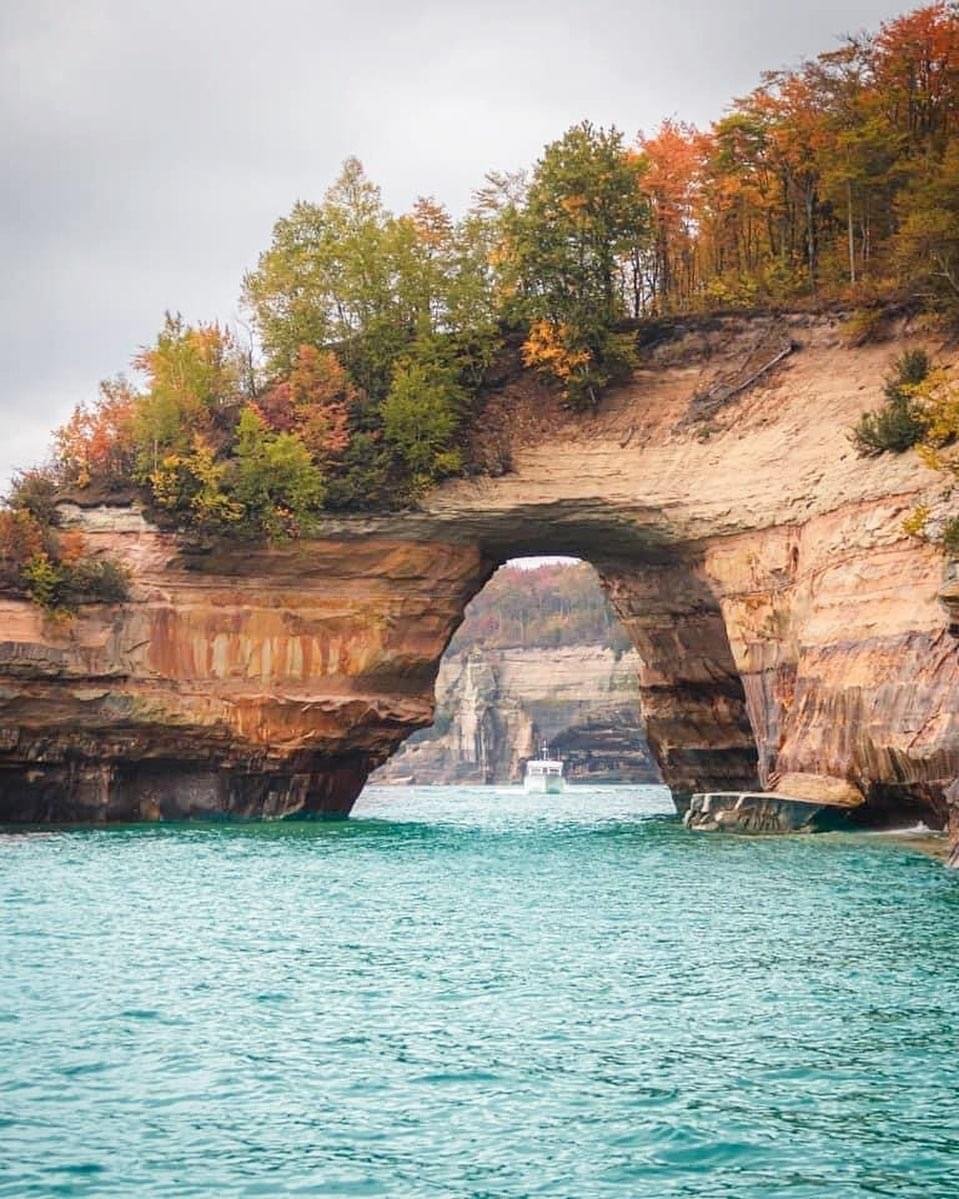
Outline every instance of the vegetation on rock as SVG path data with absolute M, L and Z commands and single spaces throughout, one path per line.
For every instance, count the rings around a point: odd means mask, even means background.
M 935 366 L 923 350 L 911 350 L 901 356 L 892 375 L 886 381 L 884 404 L 879 410 L 864 413 L 851 432 L 851 438 L 861 456 L 877 456 L 885 452 L 900 453 L 914 447 L 925 466 L 942 472 L 948 479 L 959 481 L 959 387 L 944 368 Z M 931 531 L 931 511 L 924 505 L 915 509 L 902 524 L 908 535 L 930 537 L 941 542 L 947 553 L 959 557 L 959 515 L 947 515 L 938 520 L 939 530 Z
M 594 407 L 604 387 L 627 374 L 635 360 L 635 321 L 673 314 L 762 305 L 840 302 L 857 310 L 845 333 L 852 344 L 875 337 L 885 302 L 904 300 L 959 314 L 959 6 L 938 0 L 788 71 L 773 72 L 707 131 L 672 120 L 630 144 L 621 132 L 582 122 L 547 147 L 529 173 L 491 173 L 460 220 L 433 198 L 419 198 L 408 213 L 392 214 L 356 159 L 350 159 L 320 202 L 299 202 L 275 225 L 272 241 L 242 285 L 259 344 L 249 352 L 223 327 L 168 317 L 155 342 L 134 358 L 135 378 L 108 381 L 92 406 L 81 405 L 56 437 L 52 476 L 58 488 L 137 491 L 150 509 L 179 528 L 250 537 L 285 538 L 308 533 L 324 510 L 402 507 L 442 478 L 471 469 L 469 442 L 506 335 L 522 341 L 522 361 L 551 380 L 574 409 Z M 862 418 L 855 440 L 865 454 L 922 444 L 935 456 L 949 440 L 930 417 L 939 383 L 900 380 L 881 411 Z M 49 541 L 51 513 L 39 519 Z
M 919 387 L 929 376 L 930 366 L 928 357 L 922 349 L 904 352 L 896 364 L 894 372 L 886 381 L 883 406 L 877 410 L 864 413 L 852 430 L 852 441 L 862 456 L 877 456 L 887 451 L 900 453 L 921 442 L 926 430 L 922 409 L 917 397 Z
M 51 615 L 68 615 L 85 603 L 118 603 L 127 597 L 127 578 L 122 568 L 110 558 L 88 554 L 84 538 L 77 531 L 59 529 L 55 505 L 55 482 L 47 473 L 34 470 L 18 475 L 4 507 L 0 508 L 0 589 L 28 596 Z

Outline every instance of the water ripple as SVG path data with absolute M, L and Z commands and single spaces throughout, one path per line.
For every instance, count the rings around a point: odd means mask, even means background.
M 190 825 L 0 835 L 0 1199 L 52 1197 L 503 1196 L 737 1199 L 934 1199 L 959 1193 L 959 1064 L 955 1050 L 959 984 L 956 876 L 888 839 L 842 836 L 754 841 L 690 836 L 668 815 L 662 792 L 633 788 L 577 788 L 549 799 L 486 789 L 371 789 L 349 824 Z

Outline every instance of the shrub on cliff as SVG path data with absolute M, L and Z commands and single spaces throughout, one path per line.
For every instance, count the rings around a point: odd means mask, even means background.
M 16 472 L 5 500 L 7 507 L 13 512 L 28 513 L 41 527 L 51 528 L 57 525 L 59 520 L 56 504 L 59 488 L 56 471 L 50 467 L 42 467 Z
M 43 472 L 27 472 L 18 477 L 0 512 L 0 587 L 17 594 L 28 596 L 50 613 L 72 613 L 83 603 L 120 603 L 127 595 L 126 572 L 110 558 L 89 556 L 81 533 L 60 528 L 58 515 L 50 497 L 48 476 Z
M 274 538 L 298 536 L 310 531 L 322 507 L 325 491 L 324 478 L 305 445 L 295 433 L 271 432 L 254 405 L 243 408 L 237 429 L 236 455 L 233 463 L 231 492 L 242 514 L 240 519 L 247 530 Z
M 943 534 L 943 544 L 945 549 L 952 557 L 959 558 L 959 516 L 949 518 L 944 527 Z
M 49 614 L 66 615 L 74 613 L 81 605 L 93 603 L 121 603 L 128 597 L 128 581 L 126 572 L 112 560 L 83 557 L 73 562 L 54 559 L 45 550 L 32 555 L 23 567 L 21 576 L 25 593 Z
M 897 362 L 894 372 L 886 381 L 884 405 L 876 411 L 864 413 L 851 431 L 851 439 L 861 456 L 877 456 L 885 452 L 901 453 L 922 441 L 926 426 L 915 398 L 917 388 L 928 376 L 930 369 L 928 355 L 923 350 L 912 350 L 903 354 Z
M 462 467 L 462 455 L 453 443 L 465 402 L 465 395 L 450 368 L 437 363 L 405 362 L 397 367 L 390 390 L 382 406 L 384 441 L 394 452 L 408 472 L 413 492 L 421 490 L 444 476 L 457 473 Z
M 166 452 L 148 476 L 153 503 L 160 509 L 199 530 L 212 532 L 223 531 L 238 524 L 244 511 L 223 488 L 228 465 L 217 461 L 211 446 L 201 433 L 196 433 L 190 450 Z
M 23 569 L 31 559 L 47 551 L 50 543 L 48 533 L 32 514 L 24 508 L 0 510 L 0 578 L 7 586 L 16 586 L 21 580 Z

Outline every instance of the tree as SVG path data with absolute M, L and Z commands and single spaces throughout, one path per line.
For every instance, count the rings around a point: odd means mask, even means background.
M 209 438 L 217 413 L 235 403 L 240 395 L 244 366 L 232 336 L 217 324 L 188 325 L 178 316 L 167 314 L 164 326 L 153 345 L 141 351 L 133 362 L 146 378 L 147 390 L 135 403 L 132 425 L 136 454 L 135 477 L 142 482 L 155 472 L 162 456 L 173 452 L 189 452 L 197 433 Z
M 921 288 L 926 288 L 933 297 L 944 301 L 951 308 L 959 308 L 959 137 L 948 144 L 942 163 L 924 177 L 920 177 L 901 198 L 898 206 L 902 223 L 894 241 L 894 256 L 903 279 Z
M 634 246 L 647 242 L 650 210 L 640 187 L 644 168 L 639 156 L 624 149 L 622 136 L 616 129 L 605 130 L 583 121 L 547 147 L 533 174 L 523 209 L 516 215 L 514 235 L 522 288 L 528 318 L 568 324 L 587 333 L 613 325 L 626 311 L 621 283 L 621 267 L 630 261 Z
M 232 496 L 242 506 L 244 523 L 250 531 L 262 533 L 273 539 L 302 535 L 311 529 L 323 504 L 325 485 L 323 475 L 311 458 L 309 451 L 297 435 L 289 432 L 272 433 L 266 426 L 262 417 L 253 405 L 249 403 L 242 411 L 237 429 L 236 452 L 232 475 Z
M 938 0 L 881 25 L 880 31 L 868 45 L 868 54 L 875 91 L 880 99 L 890 126 L 905 136 L 910 153 L 920 156 L 942 150 L 945 139 L 959 131 L 959 7 L 950 0 Z
M 666 119 L 654 137 L 639 136 L 639 145 L 646 164 L 641 186 L 649 200 L 651 233 L 649 253 L 636 259 L 633 279 L 646 284 L 634 290 L 633 308 L 636 318 L 642 313 L 646 290 L 658 307 L 682 306 L 691 300 L 696 284 L 695 249 L 696 207 L 703 166 L 705 139 L 693 126 Z M 644 280 L 642 262 L 648 258 L 649 268 Z
M 101 382 L 99 400 L 91 407 L 81 403 L 75 409 L 69 420 L 55 434 L 55 451 L 58 468 L 64 480 L 83 487 L 95 480 L 112 485 L 119 485 L 129 480 L 135 460 L 134 428 L 137 400 L 137 395 L 124 379 Z
M 465 397 L 450 371 L 433 364 L 411 361 L 397 367 L 390 391 L 382 406 L 384 439 L 412 475 L 415 488 L 426 485 L 443 476 L 457 472 L 462 467 L 462 457 L 453 445 Z
M 361 385 L 370 386 L 398 352 L 408 332 L 399 316 L 394 287 L 394 271 L 398 233 L 382 202 L 379 189 L 369 181 L 359 160 L 350 158 L 320 204 L 297 202 L 289 216 L 279 220 L 274 227 L 272 244 L 244 280 L 244 295 L 274 369 L 281 373 L 291 370 L 301 346 L 340 347 Z
M 349 423 L 351 413 L 360 396 L 334 353 L 306 345 L 299 347 L 296 359 L 288 377 L 274 386 L 256 401 L 256 408 L 272 431 L 297 433 L 319 465 L 328 464 L 344 452 L 350 442 Z

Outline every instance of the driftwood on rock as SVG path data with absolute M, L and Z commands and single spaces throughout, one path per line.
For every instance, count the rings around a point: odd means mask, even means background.
M 747 390 L 776 367 L 797 348 L 794 341 L 777 337 L 773 338 L 763 337 L 753 348 L 738 370 L 720 377 L 706 390 L 695 394 L 691 399 L 688 412 L 682 423 L 683 428 L 710 417 L 736 396 Z

